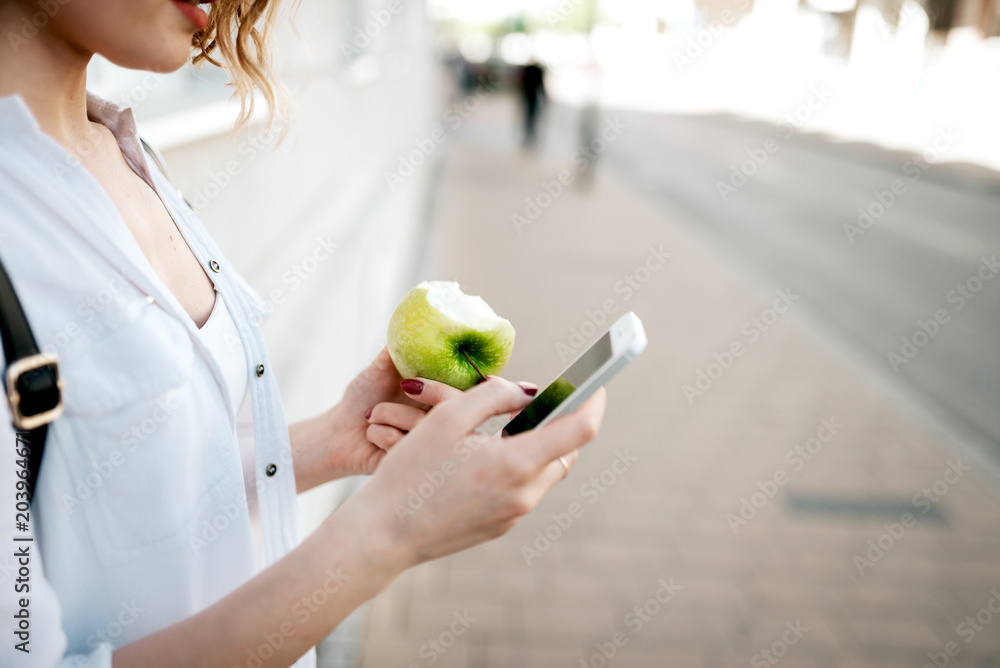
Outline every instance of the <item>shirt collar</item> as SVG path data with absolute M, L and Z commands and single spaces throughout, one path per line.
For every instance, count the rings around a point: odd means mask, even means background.
M 131 108 L 122 106 L 104 99 L 88 91 L 87 96 L 87 112 L 90 119 L 105 126 L 112 132 L 121 148 L 123 155 L 137 174 L 158 194 L 160 194 L 149 171 L 137 130 L 134 115 Z
M 105 126 L 111 131 L 122 150 L 123 155 L 134 171 L 149 184 L 154 191 L 159 193 L 148 167 L 137 129 L 132 109 L 114 103 L 88 91 L 86 95 L 87 114 L 89 119 Z M 0 98 L 0 137 L 9 133 L 15 136 L 22 136 L 27 133 L 44 134 L 28 106 L 21 96 L 17 93 Z

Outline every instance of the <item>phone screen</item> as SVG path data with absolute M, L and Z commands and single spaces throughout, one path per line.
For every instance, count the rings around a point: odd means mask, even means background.
M 568 397 L 600 369 L 613 355 L 610 330 L 590 348 L 558 378 L 544 390 L 519 414 L 503 429 L 510 436 L 535 428 L 539 424 Z

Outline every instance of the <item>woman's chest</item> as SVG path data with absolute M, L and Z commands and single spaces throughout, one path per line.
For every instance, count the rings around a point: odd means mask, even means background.
M 116 207 L 139 247 L 158 276 L 179 301 L 197 326 L 201 326 L 207 321 L 215 302 L 215 290 L 212 282 L 157 194 L 122 160 L 97 160 L 87 166 Z

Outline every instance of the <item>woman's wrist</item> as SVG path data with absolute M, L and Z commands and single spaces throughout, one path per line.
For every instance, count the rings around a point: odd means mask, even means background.
M 351 546 L 351 559 L 363 573 L 362 580 L 366 597 L 372 598 L 383 590 L 404 571 L 416 564 L 416 559 L 412 552 L 386 524 L 379 507 L 372 504 L 370 499 L 361 499 L 354 495 L 327 517 L 317 531 L 331 547 L 342 546 L 346 538 Z
M 335 470 L 327 455 L 331 450 L 331 444 L 337 436 L 336 424 L 337 416 L 337 406 L 325 412 L 309 419 L 298 422 L 289 426 L 289 437 L 297 488 L 297 492 L 301 493 L 342 476 Z

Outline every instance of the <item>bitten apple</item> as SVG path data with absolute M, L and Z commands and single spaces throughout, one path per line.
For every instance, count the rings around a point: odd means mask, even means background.
M 464 391 L 477 384 L 486 376 L 500 373 L 509 361 L 514 346 L 515 330 L 509 321 L 498 316 L 481 297 L 465 295 L 456 282 L 431 281 L 422 283 L 405 295 L 391 316 L 387 334 L 388 350 L 395 366 L 403 378 L 421 377 L 445 383 Z

